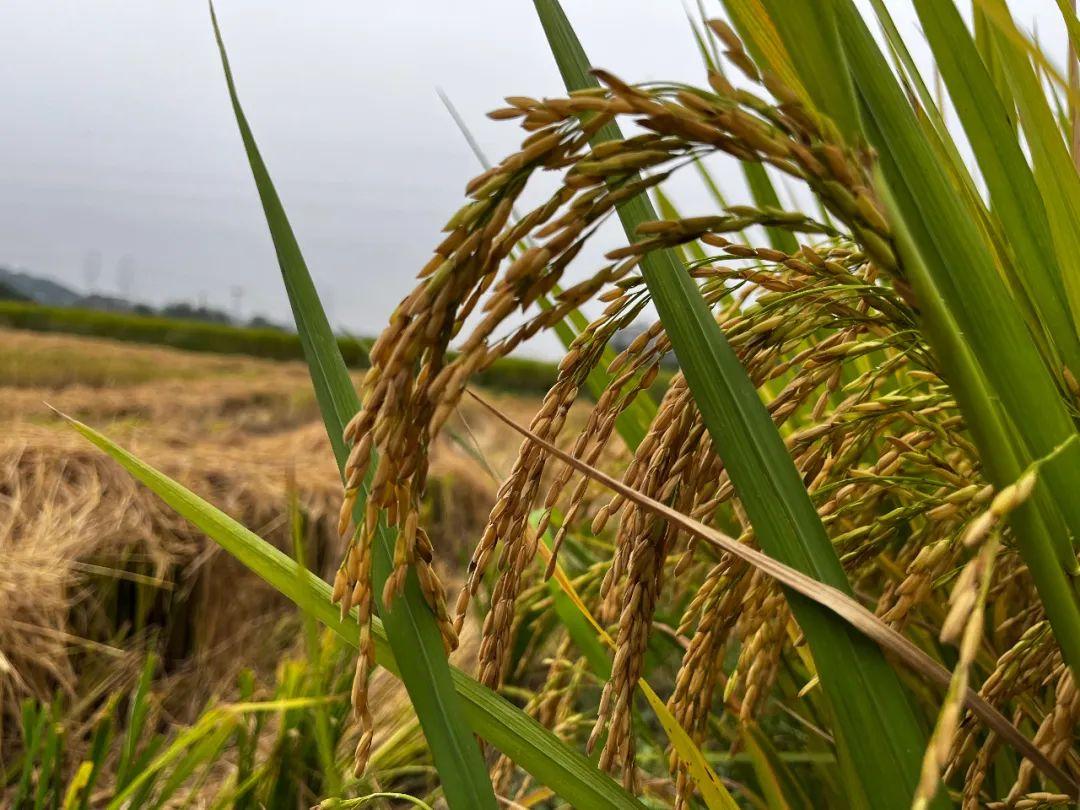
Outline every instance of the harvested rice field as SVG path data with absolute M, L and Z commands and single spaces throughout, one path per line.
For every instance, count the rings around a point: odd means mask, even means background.
M 24 702 L 62 703 L 67 719 L 65 762 L 77 761 L 91 741 L 81 733 L 98 723 L 110 695 L 121 696 L 116 708 L 125 708 L 148 659 L 155 661 L 146 700 L 155 731 L 168 739 L 199 720 L 213 700 L 236 700 L 250 671 L 254 696 L 263 699 L 281 687 L 282 666 L 300 667 L 306 652 L 298 610 L 62 422 L 50 407 L 94 426 L 291 555 L 297 553 L 297 537 L 307 566 L 330 579 L 342 552 L 336 527 L 342 489 L 304 364 L 192 353 L 102 340 L 3 330 L 0 334 L 0 565 L 0 702 L 4 757 L 0 769 L 19 766 Z M 481 529 L 492 499 L 490 480 L 479 455 L 493 466 L 508 464 L 516 444 L 477 406 L 464 402 L 458 424 L 470 443 L 441 442 L 433 463 L 429 507 L 440 546 L 458 550 L 446 558 L 445 577 L 460 578 L 470 539 Z M 412 715 L 399 682 L 383 673 L 378 689 L 383 713 Z M 537 404 L 529 399 L 494 395 L 506 412 L 528 419 Z M 423 762 L 422 744 L 420 750 L 396 755 Z M 298 535 L 291 524 L 298 515 L 304 527 Z M 400 716 L 382 727 L 401 729 Z M 212 782 L 204 787 L 209 796 L 221 787 Z M 223 768 L 220 779 L 234 778 L 234 772 Z M 273 745 L 267 730 L 260 744 Z

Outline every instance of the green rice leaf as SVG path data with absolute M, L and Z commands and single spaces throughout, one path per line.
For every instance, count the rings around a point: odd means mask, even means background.
M 642 264 L 642 273 L 714 443 L 724 462 L 761 544 L 769 554 L 823 582 L 850 593 L 850 586 L 786 448 L 758 395 L 693 282 L 669 251 L 648 254 Z M 850 759 L 862 784 L 852 788 L 873 796 L 878 807 L 908 807 L 916 783 L 925 738 L 899 680 L 878 647 L 809 601 L 792 594 L 788 598 L 810 647 L 833 713 L 842 757 Z M 585 54 L 557 0 L 534 0 L 567 89 L 573 90 L 595 85 Z M 656 218 L 647 199 L 640 196 L 624 203 L 618 213 L 631 240 L 639 223 Z M 608 124 L 597 136 L 597 142 L 621 137 L 617 127 Z
M 950 3 L 916 0 L 915 6 L 961 122 L 978 161 L 980 170 L 989 190 L 994 212 L 1000 221 L 1004 236 L 1022 272 L 1017 274 L 1039 313 L 1049 338 L 1073 373 L 1080 369 L 1080 343 L 1065 296 L 1065 291 L 1043 202 L 1033 175 L 990 76 L 956 8 Z
M 597 636 L 597 632 L 563 587 L 560 581 L 561 569 L 556 568 L 556 575 L 547 580 L 547 587 L 552 599 L 555 612 L 581 654 L 585 656 L 594 674 L 604 681 L 611 680 L 611 660 Z M 553 532 L 549 529 L 540 537 L 545 549 L 550 550 L 553 540 Z M 535 528 L 539 520 L 541 512 L 537 511 L 530 515 L 530 525 Z M 550 558 L 550 551 L 544 552 L 545 562 Z
M 1035 179 L 1043 198 L 1060 269 L 1061 281 L 1073 318 L 1073 335 L 1080 322 L 1080 227 L 1080 178 L 1038 77 L 1026 51 L 1020 46 L 1027 41 L 1016 28 L 1003 0 L 980 0 L 991 14 L 992 28 L 991 35 L 1008 81 L 1031 156 Z
M 423 597 L 415 573 L 410 572 L 404 592 L 389 610 L 380 603 L 383 586 L 392 568 L 394 536 L 382 525 L 374 547 L 373 577 L 377 608 L 401 663 L 400 672 L 427 739 L 449 805 L 457 809 L 494 808 L 498 805 L 478 744 L 473 737 L 456 694 L 437 625 Z M 210 8 L 232 106 L 264 209 L 318 401 L 339 468 L 343 469 L 348 453 L 343 436 L 344 427 L 359 408 L 360 403 L 297 242 L 240 104 L 216 18 Z M 362 520 L 363 503 L 356 505 Z
M 1056 0 L 1057 5 L 1065 23 L 1070 43 L 1075 53 L 1080 53 L 1080 21 L 1078 21 L 1076 12 L 1071 3 L 1067 0 Z
M 35 765 L 48 717 L 48 710 L 30 698 L 21 703 L 22 717 L 21 727 L 23 747 L 23 760 L 18 784 L 14 792 L 14 801 L 17 806 L 23 806 L 29 800 Z
M 977 49 L 991 77 L 999 96 L 1006 107 L 1008 122 L 1015 134 L 1016 124 L 1016 112 L 1009 85 L 992 37 L 993 25 L 978 2 L 973 2 L 973 20 L 974 38 Z
M 986 206 L 938 106 L 937 101 L 923 80 L 920 72 L 890 14 L 884 0 L 870 0 L 897 67 L 897 75 L 905 80 L 905 92 L 910 96 L 918 98 L 924 114 L 919 116 L 919 122 L 935 150 L 955 181 L 973 215 L 987 228 L 993 227 Z M 938 67 L 935 63 L 936 76 Z
M 90 785 L 90 781 L 95 765 L 92 761 L 86 760 L 79 765 L 66 790 L 62 806 L 63 810 L 74 810 L 86 800 Z
M 176 781 L 178 775 L 197 766 L 201 758 L 186 755 L 192 747 L 202 748 L 200 744 L 209 739 L 212 743 L 211 749 L 220 749 L 234 730 L 236 720 L 212 710 L 203 715 L 198 723 L 179 734 L 173 742 L 146 767 L 142 768 L 130 783 L 113 797 L 108 806 L 109 810 L 116 810 L 125 806 L 133 796 L 149 785 L 169 766 L 175 762 L 179 762 L 179 766 L 167 783 L 163 793 L 166 798 L 184 780 Z M 213 760 L 213 754 L 206 759 Z
M 132 776 L 133 766 L 139 754 L 139 742 L 142 738 L 149 710 L 150 688 L 157 666 L 157 657 L 151 653 L 145 660 L 134 692 L 131 699 L 128 721 L 116 774 L 116 784 L 125 785 Z

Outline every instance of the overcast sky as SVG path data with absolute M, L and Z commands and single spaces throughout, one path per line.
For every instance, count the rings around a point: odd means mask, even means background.
M 205 4 L 197 0 L 1 0 L 0 111 L 0 265 L 21 267 L 85 290 L 127 294 L 156 304 L 181 299 L 232 309 L 232 288 L 242 289 L 242 314 L 288 319 L 287 301 L 228 101 Z M 444 88 L 492 158 L 512 151 L 522 135 L 513 124 L 491 122 L 483 116 L 508 94 L 558 94 L 560 81 L 529 0 L 371 3 L 360 0 L 219 0 L 218 12 L 243 104 L 334 323 L 366 335 L 379 329 L 437 243 L 439 227 L 460 204 L 464 183 L 478 171 L 477 163 L 435 93 Z M 565 0 L 565 6 L 594 62 L 630 80 L 704 80 L 680 0 Z M 1064 38 L 1053 0 L 1019 0 L 1028 22 L 1037 17 L 1040 38 L 1052 53 L 1064 52 Z M 926 53 L 907 0 L 889 0 L 899 26 L 917 55 Z M 700 213 L 706 197 L 689 173 L 673 187 L 685 210 Z M 743 187 L 736 172 L 717 166 L 735 198 Z M 715 0 L 705 6 L 719 15 Z

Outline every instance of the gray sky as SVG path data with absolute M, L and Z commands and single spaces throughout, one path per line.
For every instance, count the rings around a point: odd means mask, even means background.
M 100 262 L 95 292 L 124 292 L 154 303 L 181 299 L 230 308 L 230 287 L 243 287 L 243 314 L 289 318 L 276 263 L 228 102 L 205 3 L 198 0 L 4 0 L 0 5 L 0 111 L 0 262 L 88 289 L 88 266 Z M 493 159 L 514 149 L 522 134 L 513 124 L 491 122 L 483 116 L 507 94 L 558 94 L 562 86 L 528 0 L 369 3 L 358 0 L 219 0 L 218 11 L 243 104 L 334 323 L 362 334 L 377 331 L 427 259 L 447 216 L 460 205 L 465 183 L 479 168 L 434 91 L 444 87 Z M 664 78 L 701 83 L 704 78 L 679 0 L 565 0 L 565 7 L 595 63 L 636 82 Z M 1016 4 L 1041 22 L 1040 38 L 1057 54 L 1065 38 L 1051 0 Z M 671 189 L 687 212 L 704 211 L 705 195 L 688 172 Z M 925 52 L 906 0 L 891 1 L 898 23 L 916 54 Z M 736 198 L 742 189 L 737 173 L 721 163 L 717 170 Z

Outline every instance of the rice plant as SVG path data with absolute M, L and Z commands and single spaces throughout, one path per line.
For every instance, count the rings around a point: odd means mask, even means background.
M 357 727 L 356 774 L 370 764 L 374 731 L 367 682 L 380 665 L 402 677 L 449 806 L 700 807 L 1042 807 L 1077 801 L 1080 641 L 1076 540 L 1080 535 L 1078 408 L 1080 277 L 1076 263 L 1080 183 L 1071 146 L 1078 92 L 1016 25 L 1004 0 L 977 0 L 972 30 L 951 1 L 915 0 L 915 7 L 963 131 L 950 129 L 882 2 L 871 3 L 887 54 L 852 0 L 725 0 L 726 20 L 691 21 L 706 64 L 703 85 L 639 84 L 591 66 L 557 0 L 534 2 L 568 92 L 557 98 L 512 97 L 491 115 L 524 128 L 522 147 L 466 184 L 467 203 L 450 217 L 430 259 L 370 350 L 371 368 L 354 389 L 224 62 L 229 91 L 345 488 L 340 525 L 347 547 L 331 587 L 215 509 L 82 424 L 77 428 L 238 558 L 359 649 L 351 697 Z M 492 505 L 457 594 L 448 594 L 424 517 L 431 442 L 448 431 L 469 448 L 456 413 L 478 375 L 548 328 L 567 345 L 557 376 L 528 426 L 506 419 L 506 441 L 522 441 L 510 469 L 495 469 Z M 662 189 L 671 174 L 696 168 L 716 191 L 717 208 L 683 216 Z M 610 217 L 622 222 L 627 241 L 606 247 L 605 263 L 567 285 L 566 270 Z M 705 161 L 719 154 L 744 166 L 754 199 L 732 206 L 720 193 Z M 472 617 L 482 626 L 474 678 L 446 662 Z M 773 183 L 796 184 L 807 210 L 782 209 Z M 555 191 L 533 205 L 527 193 L 541 172 L 558 177 Z M 673 352 L 679 368 L 654 397 L 663 359 Z M 619 353 L 611 339 L 642 320 L 647 326 Z M 1070 37 L 1080 33 L 1069 4 L 1059 3 Z

